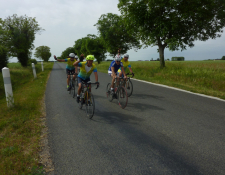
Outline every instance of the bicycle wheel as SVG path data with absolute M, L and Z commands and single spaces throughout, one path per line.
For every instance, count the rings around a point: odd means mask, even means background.
M 84 99 L 82 98 L 79 103 L 79 109 L 82 109 L 84 101 Z
M 126 89 L 123 87 L 119 87 L 116 92 L 116 96 L 118 100 L 118 102 L 121 108 L 123 109 L 127 106 L 128 98 Z
M 72 91 L 72 95 L 74 99 L 75 96 L 75 80 L 72 80 L 72 89 L 71 87 Z
M 79 87 L 78 86 L 78 80 L 76 76 L 75 82 L 75 86 Z
M 111 94 L 111 83 L 108 83 L 106 89 L 106 95 L 110 102 L 114 99 L 113 98 Z
M 88 96 L 87 94 L 85 103 L 86 109 L 86 113 L 88 118 L 91 119 L 92 118 L 94 114 L 95 106 L 94 98 L 91 92 L 88 92 Z
M 70 87 L 69 94 L 71 94 L 72 90 L 72 80 L 70 80 L 69 87 Z
M 130 97 L 132 95 L 133 89 L 133 85 L 130 79 L 128 79 L 125 84 L 125 86 L 124 86 L 127 92 L 128 97 Z

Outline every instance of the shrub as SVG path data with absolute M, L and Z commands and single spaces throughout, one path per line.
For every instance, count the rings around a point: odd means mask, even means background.
M 5 47 L 1 46 L 0 47 L 0 71 L 2 71 L 2 68 L 7 67 L 8 62 L 7 49 Z
M 33 62 L 36 66 L 37 62 L 36 59 L 29 59 L 28 65 L 29 64 L 30 66 Z

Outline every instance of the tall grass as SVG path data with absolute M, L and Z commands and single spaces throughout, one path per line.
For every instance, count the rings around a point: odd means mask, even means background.
M 15 103 L 14 107 L 10 109 L 7 107 L 3 86 L 2 87 L 3 81 L 0 77 L 0 171 L 2 175 L 17 174 L 29 174 L 35 171 L 33 167 L 38 167 L 38 162 L 39 156 L 38 152 L 40 149 L 39 145 L 40 135 L 42 127 L 40 120 L 43 116 L 42 109 L 43 98 L 48 77 L 49 73 L 52 69 L 53 63 L 44 63 L 45 72 L 41 72 L 41 65 L 39 64 L 36 65 L 37 77 L 35 80 L 33 77 L 32 67 L 22 68 L 19 64 L 15 63 L 10 63 L 9 65 L 10 71 L 13 90 L 14 99 Z M 2 73 L 0 75 L 2 78 Z
M 225 99 L 225 61 L 171 61 L 166 62 L 166 66 L 163 70 L 159 66 L 159 62 L 154 61 L 140 61 L 138 62 L 131 62 L 132 69 L 135 74 L 135 78 L 152 82 L 171 86 L 176 87 L 194 92 L 201 93 Z M 98 71 L 107 72 L 110 62 L 103 62 L 97 66 Z

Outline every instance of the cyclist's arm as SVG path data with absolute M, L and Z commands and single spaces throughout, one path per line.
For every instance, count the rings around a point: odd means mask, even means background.
M 55 59 L 59 62 L 67 62 L 63 59 Z
M 96 82 L 98 82 L 98 76 L 97 72 L 94 72 Z
M 124 78 L 126 78 L 126 74 L 124 70 L 124 67 L 121 67 L 122 72 L 124 76 Z
M 113 77 L 114 76 L 116 76 L 114 69 L 114 67 L 111 67 Z
M 129 71 L 132 73 L 133 73 L 132 69 L 130 68 L 132 67 L 129 67 Z
M 73 66 L 78 66 L 78 65 L 80 61 L 79 60 L 74 63 L 73 62 Z

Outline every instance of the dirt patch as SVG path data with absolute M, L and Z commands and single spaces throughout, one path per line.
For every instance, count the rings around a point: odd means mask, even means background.
M 54 168 L 54 166 L 51 157 L 50 152 L 50 148 L 48 144 L 48 129 L 46 123 L 46 116 L 45 99 L 45 95 L 44 98 L 42 100 L 42 109 L 41 124 L 43 127 L 41 132 L 40 143 L 39 164 L 39 165 L 43 166 L 43 168 L 47 174 L 53 174 Z

